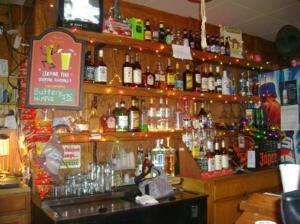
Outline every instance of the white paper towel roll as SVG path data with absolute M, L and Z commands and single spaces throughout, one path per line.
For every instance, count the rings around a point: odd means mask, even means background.
M 300 186 L 300 165 L 296 164 L 280 164 L 279 166 L 281 177 L 281 178 L 283 189 L 284 192 L 288 192 L 296 190 L 298 190 Z

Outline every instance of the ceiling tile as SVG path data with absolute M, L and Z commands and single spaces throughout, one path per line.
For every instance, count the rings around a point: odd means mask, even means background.
M 209 23 L 215 24 L 219 24 L 231 26 L 235 26 L 237 23 L 241 23 L 246 21 L 250 18 L 261 15 L 259 14 L 258 14 L 254 11 L 240 7 L 240 6 L 236 5 L 229 1 L 229 2 L 221 4 L 219 4 L 216 6 L 212 8 L 207 9 L 206 14 L 207 14 L 208 22 Z
M 266 15 L 272 12 L 277 11 L 282 8 L 285 8 L 291 4 L 295 4 L 296 1 L 294 0 L 232 0 L 233 3 L 256 11 Z

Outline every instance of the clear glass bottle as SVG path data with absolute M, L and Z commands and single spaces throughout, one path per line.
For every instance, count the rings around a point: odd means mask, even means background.
M 100 118 L 97 111 L 97 96 L 93 96 L 95 97 L 93 98 L 90 112 L 89 117 L 89 131 L 93 133 L 95 133 L 99 132 L 100 126 Z
M 148 132 L 148 109 L 146 107 L 145 103 L 145 99 L 141 99 L 141 112 L 140 127 L 140 131 L 144 132 Z
M 165 159 L 164 166 L 165 164 L 164 170 L 167 175 L 174 176 L 175 174 L 175 149 L 170 146 L 170 138 L 167 138 L 167 144 L 165 150 Z
M 78 113 L 77 117 L 74 123 L 75 123 L 75 130 L 73 131 L 78 132 L 85 132 L 89 131 L 89 124 L 83 116 L 83 111 L 80 110 Z
M 157 110 L 154 104 L 154 101 L 152 97 L 150 99 L 150 103 L 148 111 L 148 128 L 150 132 L 152 132 L 157 131 L 157 127 L 156 110 Z
M 132 97 L 131 100 L 131 106 L 128 110 L 128 130 L 132 132 L 136 132 L 140 131 L 140 111 L 138 107 L 138 99 L 136 97 Z
M 108 75 L 107 71 L 107 67 L 103 60 L 103 51 L 101 48 L 98 52 L 98 56 L 97 63 L 95 65 L 95 71 L 94 78 L 94 82 L 100 84 L 106 84 L 107 82 Z
M 156 142 L 156 147 L 151 150 L 151 159 L 154 166 L 159 168 L 163 170 L 164 170 L 164 165 L 165 157 L 164 150 L 161 146 L 161 139 L 157 139 Z
M 122 75 L 122 80 L 123 86 L 132 86 L 133 82 L 133 67 L 131 63 L 130 62 L 130 56 L 127 52 L 125 55 L 125 63 L 123 65 L 122 72 L 123 70 Z
M 191 130 L 192 128 L 192 122 L 191 115 L 189 110 L 188 101 L 186 101 L 188 100 L 184 101 L 184 105 L 183 120 L 183 125 L 182 125 L 184 130 Z
M 160 97 L 159 101 L 159 105 L 156 111 L 157 127 L 155 128 L 159 131 L 164 131 L 165 129 L 165 116 L 164 118 L 165 110 L 164 101 L 162 97 Z
M 253 96 L 253 91 L 252 93 L 253 87 L 253 80 L 251 76 L 250 75 L 250 71 L 247 71 L 247 79 L 246 83 L 247 89 L 247 96 Z
M 229 95 L 230 93 L 230 81 L 227 74 L 227 70 L 223 70 L 222 81 L 222 95 Z
M 117 127 L 116 130 L 118 132 L 127 132 L 128 130 L 128 112 L 126 108 L 125 107 L 125 103 L 122 99 L 120 103 L 120 108 L 118 110 L 116 114 L 117 125 L 115 126 Z
M 241 96 L 246 96 L 247 92 L 247 83 L 244 73 L 242 73 L 240 78 L 239 83 L 240 90 L 239 92 Z
M 207 65 L 204 65 L 202 74 L 201 79 L 201 92 L 205 93 L 208 92 L 208 78 Z
M 200 127 L 200 122 L 199 124 L 200 119 L 199 118 L 199 114 L 197 104 L 198 104 L 195 100 L 193 103 L 193 111 L 192 122 L 192 126 L 194 130 L 198 130 Z
M 182 125 L 183 121 L 182 123 L 183 119 L 183 113 L 181 109 L 180 110 L 180 105 L 178 101 L 176 104 L 176 108 L 174 112 L 174 125 L 173 125 L 176 131 L 179 131 L 183 129 Z
M 228 152 L 226 148 L 225 141 L 223 138 L 221 141 L 221 147 L 222 163 L 222 169 L 226 169 L 229 168 L 229 157 Z

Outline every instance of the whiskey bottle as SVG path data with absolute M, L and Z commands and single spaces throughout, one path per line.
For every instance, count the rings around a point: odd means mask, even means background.
M 198 66 L 199 67 L 197 63 L 195 63 L 194 66 L 194 74 L 195 86 L 195 90 L 199 92 L 201 91 L 201 83 L 202 79 L 200 71 L 198 70 Z
M 225 54 L 226 56 L 230 56 L 230 48 L 229 37 L 226 37 L 225 46 Z
M 102 84 L 106 84 L 107 82 L 107 67 L 105 63 L 103 61 L 103 51 L 101 48 L 98 52 L 98 57 L 97 62 L 95 66 L 94 82 L 97 83 Z
M 146 19 L 145 26 L 144 35 L 144 39 L 147 41 L 151 41 L 152 39 L 152 34 L 150 26 L 150 22 L 149 19 Z
M 141 99 L 141 111 L 140 115 L 141 113 L 140 126 L 140 131 L 145 132 L 149 131 L 148 130 L 148 117 L 147 115 L 148 111 L 145 105 L 145 99 Z
M 244 73 L 243 74 L 242 72 L 241 77 L 239 81 L 240 91 L 240 95 L 242 96 L 246 96 L 247 92 L 247 81 L 246 81 Z
M 192 127 L 194 130 L 198 130 L 200 127 L 199 120 L 200 122 L 199 116 L 197 104 L 198 103 L 194 101 L 193 104 L 193 110 L 192 123 Z
M 160 43 L 165 43 L 165 30 L 163 22 L 160 22 L 159 27 L 159 34 L 158 39 Z
M 99 132 L 100 126 L 100 118 L 97 111 L 97 96 L 94 96 L 92 103 L 90 112 L 89 117 L 89 131 L 93 133 L 95 133 Z
M 141 87 L 142 85 L 142 73 L 141 66 L 138 59 L 138 54 L 135 54 L 135 61 L 133 67 L 133 85 L 137 87 Z
M 165 43 L 169 45 L 173 44 L 172 43 L 172 34 L 170 28 L 167 27 L 166 30 Z
M 164 169 L 166 174 L 172 176 L 174 176 L 175 172 L 175 149 L 170 146 L 170 138 L 167 138 L 167 144 L 165 150 L 165 160 L 164 165 L 165 165 Z
M 107 114 L 102 116 L 101 117 L 102 128 L 103 132 L 115 132 L 116 130 L 116 118 L 114 114 L 112 113 L 111 108 L 110 106 L 108 109 L 108 110 Z
M 85 132 L 89 131 L 89 123 L 85 120 L 83 116 L 83 112 L 80 110 L 77 115 L 77 117 L 74 123 L 75 123 L 75 128 L 74 128 L 75 130 L 73 131 L 78 132 Z
M 189 47 L 189 44 L 188 33 L 186 29 L 184 29 L 183 32 L 182 41 L 183 39 L 183 46 Z
M 171 58 L 168 58 L 168 60 L 166 72 L 166 84 L 168 89 L 173 89 L 174 87 L 175 79 L 175 75 L 172 68 L 171 62 Z
M 220 151 L 220 147 L 219 142 L 217 138 L 215 138 L 214 145 L 215 157 L 214 155 L 215 159 L 215 170 L 221 170 L 222 168 L 222 155 Z
M 186 64 L 186 69 L 183 74 L 183 89 L 186 91 L 193 91 L 194 89 L 194 76 L 191 70 L 190 69 L 190 65 L 188 64 Z
M 116 124 L 115 125 L 116 127 L 114 128 L 118 129 L 117 115 L 119 111 L 120 107 L 119 109 L 119 102 L 115 102 L 115 107 L 112 112 L 112 114 L 115 118 L 116 121 L 115 122 Z
M 121 99 L 120 106 L 120 107 L 116 113 L 116 118 L 117 122 L 116 129 L 117 132 L 127 132 L 128 130 L 128 112 L 125 107 L 125 102 L 122 100 Z
M 216 66 L 216 76 L 215 89 L 216 93 L 222 94 L 222 76 L 220 72 L 220 67 L 218 66 Z
M 202 50 L 201 43 L 201 39 L 199 34 L 198 31 L 195 35 L 195 49 L 198 50 Z
M 124 86 L 132 86 L 133 82 L 133 67 L 131 63 L 130 62 L 130 55 L 127 53 L 126 52 L 125 59 L 125 63 L 123 65 L 122 72 L 123 70 L 122 75 L 122 81 Z
M 179 64 L 177 61 L 175 67 L 176 68 L 175 73 L 175 80 L 174 85 L 176 90 L 183 90 L 183 84 L 182 73 L 181 73 L 179 68 Z
M 156 124 L 157 124 L 156 120 L 157 122 L 156 115 L 156 110 L 157 110 L 154 104 L 153 98 L 151 96 L 150 101 L 150 103 L 148 111 L 148 127 L 149 131 L 154 132 L 152 131 L 157 131 Z
M 84 78 L 84 82 L 89 83 L 95 82 L 94 81 L 94 79 L 95 67 L 92 62 L 92 56 L 91 51 L 87 51 L 85 55 L 85 65 Z
M 215 76 L 212 70 L 212 65 L 209 66 L 208 81 L 208 90 L 210 93 L 214 93 L 215 91 Z
M 226 169 L 229 168 L 229 157 L 228 152 L 225 145 L 225 141 L 223 138 L 221 141 L 221 147 L 222 163 L 222 169 Z
M 201 92 L 205 93 L 208 92 L 208 76 L 207 67 L 208 66 L 204 65 L 204 71 L 202 72 L 201 81 Z
M 193 30 L 189 30 L 189 36 L 188 34 L 189 44 L 190 48 L 193 49 L 195 48 L 195 42 L 194 37 L 192 31 Z
M 208 123 L 207 120 L 208 120 L 207 116 L 207 112 L 205 111 L 204 104 L 205 103 L 201 102 L 201 107 L 199 113 L 199 124 L 200 128 L 207 128 Z
M 155 77 L 153 73 L 151 73 L 150 68 L 150 66 L 147 66 L 146 68 L 146 72 L 144 73 L 143 74 L 142 82 L 144 87 L 147 88 L 154 88 L 155 86 Z
M 154 84 L 155 88 L 160 88 L 161 84 L 160 85 L 161 81 L 161 76 L 163 76 L 162 74 L 161 63 L 159 62 L 158 61 L 157 66 L 155 73 L 155 80 Z
M 140 111 L 138 107 L 138 99 L 136 97 L 132 97 L 131 100 L 131 106 L 128 110 L 128 130 L 132 132 L 136 132 L 140 131 Z
M 182 121 L 182 126 L 184 130 L 191 130 L 192 128 L 192 121 L 189 109 L 188 103 L 187 99 L 185 102 L 184 100 L 184 109 Z

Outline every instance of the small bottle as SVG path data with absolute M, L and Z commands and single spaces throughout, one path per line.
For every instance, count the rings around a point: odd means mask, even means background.
M 189 30 L 188 41 L 189 39 L 189 45 L 191 49 L 194 49 L 195 47 L 195 42 L 194 37 L 192 31 L 193 30 Z
M 236 83 L 234 74 L 230 74 L 229 72 L 230 77 L 229 75 L 229 81 L 230 85 L 229 83 L 230 89 L 230 93 L 231 95 L 235 95 L 236 93 Z
M 150 66 L 147 66 L 146 68 L 146 72 L 144 73 L 143 74 L 142 82 L 144 87 L 147 88 L 154 88 L 155 86 L 155 77 L 153 73 L 151 73 L 150 68 Z
M 227 75 L 227 71 L 225 70 L 223 70 L 222 81 L 222 95 L 228 95 L 230 94 L 230 90 L 229 85 L 230 85 L 228 76 Z
M 127 132 L 128 130 L 128 112 L 125 107 L 125 103 L 122 99 L 120 103 L 120 108 L 118 110 L 116 114 L 117 125 L 115 126 L 117 127 L 116 130 L 118 132 Z
M 163 22 L 160 22 L 159 27 L 158 39 L 160 43 L 165 43 L 165 30 Z
M 150 103 L 148 111 L 148 128 L 150 132 L 157 131 L 156 125 L 157 121 L 156 116 L 156 110 L 157 110 L 154 104 L 153 98 L 151 97 L 150 99 Z
M 229 37 L 227 37 L 225 43 L 225 54 L 226 56 L 230 56 L 230 48 Z
M 103 132 L 115 132 L 116 130 L 116 118 L 112 112 L 110 106 L 108 109 L 107 115 L 105 115 L 101 116 L 101 118 L 102 128 Z
M 132 132 L 136 132 L 140 131 L 140 111 L 138 107 L 138 99 L 136 97 L 132 97 L 131 100 L 131 106 L 128 110 L 128 130 Z
M 221 146 L 222 162 L 222 169 L 228 169 L 229 167 L 229 157 L 228 152 L 225 145 L 225 141 L 223 138 L 221 142 Z
M 201 106 L 198 117 L 199 119 L 199 124 L 200 128 L 207 128 L 208 123 L 207 112 L 205 111 L 204 104 L 205 103 L 201 102 Z
M 148 111 L 145 105 L 145 99 L 142 99 L 141 102 L 141 112 L 140 127 L 140 131 L 144 132 L 148 132 Z
M 146 41 L 151 41 L 152 39 L 152 34 L 151 30 L 150 23 L 149 19 L 146 19 L 145 23 L 144 38 Z
M 106 84 L 107 82 L 107 67 L 105 63 L 103 61 L 103 51 L 101 48 L 98 52 L 98 57 L 97 62 L 95 66 L 94 82 L 97 83 L 102 84 Z
M 135 61 L 133 67 L 133 85 L 137 87 L 141 87 L 142 85 L 142 73 L 141 66 L 138 59 L 138 54 L 135 54 Z
M 194 75 L 195 85 L 195 89 L 196 91 L 201 92 L 201 83 L 202 79 L 200 71 L 198 69 L 198 65 L 196 62 L 194 65 Z
M 125 59 L 125 63 L 123 65 L 122 72 L 123 70 L 122 74 L 122 78 L 123 86 L 132 86 L 133 82 L 133 67 L 131 63 L 130 62 L 130 55 L 127 53 L 126 52 Z
M 92 102 L 91 110 L 89 116 L 89 130 L 90 132 L 95 133 L 99 132 L 100 126 L 100 118 L 97 111 L 97 98 L 95 95 Z
M 84 78 L 84 82 L 89 83 L 95 82 L 94 81 L 94 79 L 95 67 L 92 62 L 92 56 L 91 51 L 87 51 L 85 55 L 85 67 Z
M 171 58 L 168 58 L 168 62 L 166 72 L 166 84 L 168 89 L 173 89 L 174 87 L 175 79 L 175 75 L 172 68 L 171 62 Z
M 221 170 L 222 168 L 222 154 L 221 154 L 219 142 L 217 138 L 215 138 L 214 146 L 215 156 L 215 170 Z
M 190 114 L 188 105 L 188 101 L 186 101 L 188 100 L 184 101 L 184 111 L 182 119 L 182 126 L 184 130 L 191 130 L 192 128 L 192 119 Z
M 210 93 L 214 93 L 215 91 L 215 76 L 212 70 L 212 65 L 209 66 L 208 81 L 208 90 Z
M 194 89 L 194 76 L 191 70 L 190 69 L 190 65 L 188 64 L 186 64 L 186 69 L 183 74 L 183 89 L 186 91 L 193 91 Z
M 85 120 L 83 116 L 83 112 L 80 110 L 78 113 L 78 115 L 75 121 L 75 132 L 85 132 L 89 131 L 89 123 Z
M 189 44 L 188 33 L 186 29 L 184 29 L 183 32 L 182 41 L 183 39 L 183 46 L 189 47 Z
M 208 92 L 208 78 L 209 76 L 207 71 L 207 67 L 208 66 L 204 65 L 204 71 L 202 72 L 201 81 L 201 92 L 205 93 Z
M 208 167 L 208 171 L 214 171 L 215 169 L 215 158 L 213 150 L 213 139 L 211 137 L 210 131 L 208 134 L 207 141 L 207 153 Z
M 183 90 L 183 84 L 182 73 L 180 71 L 179 64 L 177 61 L 175 67 L 176 68 L 175 71 L 175 80 L 174 85 L 176 90 Z
M 215 74 L 216 76 L 215 89 L 217 93 L 221 94 L 222 92 L 222 76 L 220 72 L 220 67 L 218 66 L 216 66 L 216 74 Z
M 167 27 L 166 29 L 165 42 L 166 44 L 171 45 L 172 43 L 172 34 L 170 28 Z
M 221 44 L 220 37 L 216 36 L 215 41 L 215 52 L 216 54 L 220 54 L 221 52 Z

